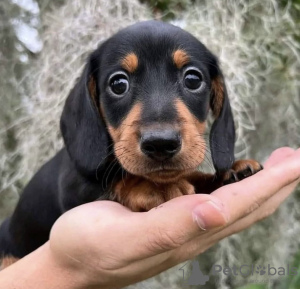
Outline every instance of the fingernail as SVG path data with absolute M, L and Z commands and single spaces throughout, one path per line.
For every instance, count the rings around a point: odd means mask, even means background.
M 228 222 L 228 218 L 225 213 L 223 209 L 221 206 L 212 201 L 208 201 L 206 202 L 201 204 L 196 207 L 193 211 L 193 219 L 198 225 L 202 230 L 207 230 L 223 226 Z

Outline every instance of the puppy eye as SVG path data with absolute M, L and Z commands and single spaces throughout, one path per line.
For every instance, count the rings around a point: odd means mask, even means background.
M 109 83 L 110 87 L 112 92 L 117 95 L 121 95 L 125 93 L 129 90 L 129 82 L 127 76 L 123 74 L 117 74 L 112 77 Z
M 184 84 L 188 89 L 192 90 L 196 90 L 201 87 L 202 81 L 203 80 L 202 77 L 201 73 L 195 70 L 189 70 L 185 73 L 184 80 Z

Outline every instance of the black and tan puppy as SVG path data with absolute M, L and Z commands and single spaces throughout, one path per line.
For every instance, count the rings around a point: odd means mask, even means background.
M 223 77 L 216 58 L 196 38 L 179 28 L 162 22 L 150 21 L 131 26 L 121 31 L 109 39 L 90 55 L 84 70 L 67 99 L 61 119 L 61 130 L 65 144 L 64 148 L 38 171 L 25 189 L 13 215 L 4 222 L 0 231 L 0 255 L 5 256 L 23 257 L 47 241 L 52 225 L 61 214 L 78 205 L 100 199 L 115 200 L 135 211 L 146 211 L 172 198 L 183 195 L 197 193 L 209 193 L 226 183 L 240 180 L 262 169 L 257 161 L 247 160 L 234 162 L 234 152 L 235 132 L 234 123 Z M 216 174 L 212 175 L 197 172 L 197 168 L 203 161 L 208 144 L 209 145 Z M 210 132 L 209 144 L 204 136 L 207 116 L 211 108 L 215 119 Z

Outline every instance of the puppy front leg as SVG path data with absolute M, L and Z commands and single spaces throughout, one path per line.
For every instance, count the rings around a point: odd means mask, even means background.
M 249 160 L 241 160 L 235 161 L 230 169 L 221 174 L 205 174 L 201 172 L 194 172 L 186 178 L 195 188 L 195 193 L 200 194 L 209 194 L 221 187 L 225 185 L 240 181 L 255 174 L 264 168 L 262 165 L 256 161 L 251 159 Z

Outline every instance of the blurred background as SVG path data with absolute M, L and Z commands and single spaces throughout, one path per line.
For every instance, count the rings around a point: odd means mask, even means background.
M 158 19 L 175 24 L 191 32 L 219 57 L 226 81 L 235 117 L 237 133 L 236 154 L 238 158 L 251 157 L 263 162 L 274 149 L 283 146 L 300 147 L 300 0 L 161 0 L 127 0 L 0 0 L 0 200 L 0 222 L 11 213 L 26 183 L 42 164 L 56 153 L 62 146 L 58 123 L 64 100 L 82 70 L 86 56 L 111 34 L 132 23 L 149 19 Z M 184 288 L 286 289 L 300 289 L 300 217 L 299 192 L 295 192 L 272 217 L 239 234 L 234 235 L 224 240 L 197 259 L 204 274 L 208 274 L 213 264 L 233 267 L 242 265 L 283 267 L 292 266 L 298 268 L 299 275 L 294 276 L 272 276 L 258 275 L 246 277 L 221 275 L 213 278 L 204 286 L 189 286 Z M 130 289 L 183 288 L 184 284 L 181 267 L 185 265 L 185 278 L 190 275 L 191 262 L 187 262 L 142 283 L 130 286 Z

